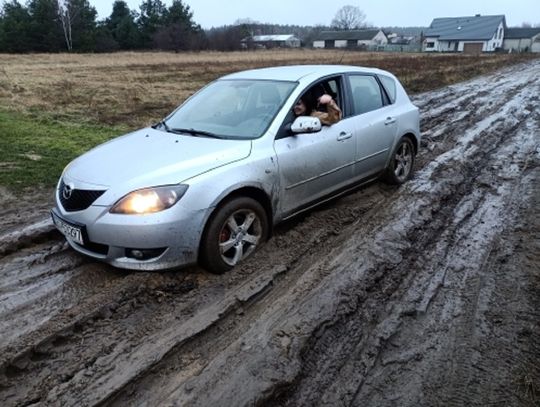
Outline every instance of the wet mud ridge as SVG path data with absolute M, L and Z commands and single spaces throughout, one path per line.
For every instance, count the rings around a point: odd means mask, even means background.
M 3 192 L 0 229 L 0 405 L 5 406 L 53 405 L 70 406 L 112 405 L 273 406 L 325 405 L 332 406 L 534 406 L 540 401 L 540 63 L 538 60 L 413 98 L 421 110 L 423 141 L 413 180 L 398 189 L 376 182 L 279 227 L 272 239 L 253 258 L 225 276 L 214 276 L 195 268 L 172 273 L 124 272 L 87 259 L 69 249 L 46 217 L 50 198 L 23 202 Z

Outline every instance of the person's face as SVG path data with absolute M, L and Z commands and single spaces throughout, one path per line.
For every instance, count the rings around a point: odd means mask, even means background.
M 295 115 L 298 116 L 305 114 L 307 109 L 302 99 L 299 99 L 297 103 L 295 105 L 293 109 Z

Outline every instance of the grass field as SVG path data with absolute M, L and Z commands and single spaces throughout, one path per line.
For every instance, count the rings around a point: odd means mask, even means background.
M 0 185 L 17 188 L 36 185 L 52 186 L 57 179 L 64 165 L 71 159 L 102 141 L 130 129 L 147 125 L 163 117 L 204 84 L 222 75 L 239 70 L 280 65 L 323 63 L 369 66 L 386 69 L 397 75 L 411 94 L 451 84 L 532 57 L 528 55 L 440 55 L 356 52 L 332 50 L 278 50 L 270 51 L 220 53 L 215 52 L 191 53 L 42 54 L 26 55 L 0 55 Z
M 52 186 L 56 181 L 67 163 L 72 159 L 95 146 L 126 130 L 122 127 L 72 123 L 50 119 L 45 115 L 32 117 L 19 113 L 0 111 L 0 186 L 7 186 L 15 189 L 19 189 L 30 186 Z

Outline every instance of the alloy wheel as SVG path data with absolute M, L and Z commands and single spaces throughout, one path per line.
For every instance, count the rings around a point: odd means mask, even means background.
M 230 266 L 234 266 L 253 252 L 257 246 L 262 237 L 263 232 L 262 228 L 261 221 L 254 211 L 250 209 L 241 209 L 236 211 L 231 215 L 227 219 L 220 231 L 219 236 L 219 249 L 222 260 Z
M 396 151 L 394 159 L 395 159 L 394 173 L 396 177 L 399 182 L 404 182 L 408 177 L 412 169 L 413 158 L 413 152 L 410 144 L 406 142 L 402 142 Z

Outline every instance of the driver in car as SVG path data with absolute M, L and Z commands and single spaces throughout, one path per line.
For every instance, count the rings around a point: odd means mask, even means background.
M 319 119 L 323 125 L 331 125 L 342 119 L 342 113 L 339 107 L 330 95 L 325 93 L 318 97 L 314 96 L 313 91 L 311 90 L 303 95 L 297 102 L 293 108 L 294 116 L 311 116 L 319 118 Z

